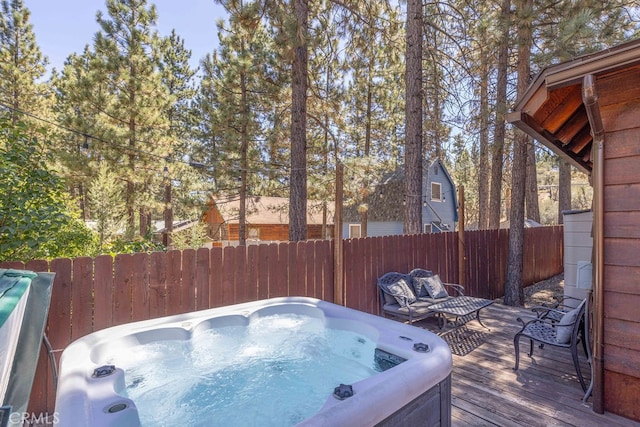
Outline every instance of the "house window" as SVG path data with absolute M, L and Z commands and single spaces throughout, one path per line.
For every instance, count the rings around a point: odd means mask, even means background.
M 259 228 L 254 227 L 250 227 L 248 228 L 247 239 L 250 240 L 259 240 Z
M 424 232 L 425 233 L 430 233 L 431 231 L 431 224 L 423 224 Z
M 431 201 L 443 201 L 442 196 L 441 188 L 441 184 L 440 183 L 432 182 L 431 185 Z
M 350 224 L 349 227 L 349 238 L 360 238 L 361 236 L 361 225 L 359 224 Z

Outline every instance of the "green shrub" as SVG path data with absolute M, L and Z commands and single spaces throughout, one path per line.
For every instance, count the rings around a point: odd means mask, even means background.
M 45 144 L 41 143 L 23 123 L 14 124 L 5 117 L 0 117 L 0 261 L 27 261 L 33 259 L 47 259 L 91 254 L 96 248 L 95 234 L 89 230 L 73 211 L 62 180 L 52 169 L 53 160 Z

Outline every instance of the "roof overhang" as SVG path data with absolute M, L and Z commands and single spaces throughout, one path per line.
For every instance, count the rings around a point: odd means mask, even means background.
M 543 69 L 516 103 L 512 112 L 507 115 L 507 120 L 582 171 L 590 174 L 593 166 L 591 148 L 593 140 L 591 128 L 582 98 L 582 88 L 583 80 L 586 75 L 592 75 L 597 79 L 640 64 L 640 39 L 636 39 L 605 50 Z

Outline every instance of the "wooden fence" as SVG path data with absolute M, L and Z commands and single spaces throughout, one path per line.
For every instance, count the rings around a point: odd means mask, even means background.
M 334 302 L 334 241 L 318 240 L 312 241 L 164 252 L 129 254 L 43 261 L 0 263 L 0 267 L 56 272 L 46 332 L 58 359 L 61 352 L 71 341 L 97 330 L 129 322 L 279 296 L 307 296 Z M 462 281 L 458 276 L 458 233 L 444 233 L 379 237 L 345 240 L 343 256 L 344 305 L 376 315 L 380 313 L 376 282 L 376 278 L 389 271 L 407 272 L 414 268 L 426 268 L 438 273 L 445 281 L 465 284 L 465 294 L 492 299 L 504 295 L 508 244 L 508 230 L 465 231 L 465 251 L 466 277 Z M 563 272 L 563 227 L 556 226 L 525 229 L 524 286 Z M 55 398 L 53 376 L 43 348 L 31 396 L 30 411 L 53 413 Z

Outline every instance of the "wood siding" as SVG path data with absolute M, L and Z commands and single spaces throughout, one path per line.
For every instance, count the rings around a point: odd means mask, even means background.
M 58 259 L 47 261 L 0 263 L 0 268 L 13 268 L 55 272 L 47 329 L 58 362 L 62 351 L 72 341 L 94 331 L 130 322 L 279 296 L 306 296 L 334 302 L 334 244 L 328 240 L 305 241 L 193 250 L 99 256 L 95 258 Z M 382 274 L 391 271 L 409 272 L 413 268 L 426 268 L 438 273 L 447 282 L 461 283 L 458 276 L 457 233 L 438 233 L 344 240 L 343 275 L 345 306 L 378 315 L 380 310 L 376 281 Z M 504 294 L 508 237 L 508 229 L 466 232 L 466 266 L 465 291 L 467 295 L 495 299 Z M 525 229 L 524 284 L 529 285 L 562 272 L 563 227 L 558 226 Z M 52 375 L 45 353 L 41 353 L 29 410 L 35 413 L 46 412 L 53 413 L 55 397 Z
M 239 223 L 227 223 L 213 203 L 209 203 L 208 208 L 203 217 L 203 221 L 208 224 L 208 235 L 215 241 L 227 240 L 236 242 L 239 241 Z M 257 237 L 259 241 L 271 242 L 274 241 L 289 241 L 289 229 L 288 224 L 253 224 L 247 223 L 247 239 L 252 239 L 251 230 L 257 230 Z M 316 239 L 326 239 L 322 232 L 323 225 L 319 224 L 307 224 L 307 239 L 311 240 Z M 333 224 L 327 224 L 326 228 L 330 237 L 333 237 Z
M 394 222 L 372 221 L 367 221 L 367 231 L 368 237 L 378 237 L 395 235 L 399 235 L 403 234 L 403 226 L 402 222 Z M 346 238 L 350 238 L 349 233 L 349 225 L 361 225 L 361 222 L 343 222 L 343 236 Z
M 606 131 L 604 147 L 605 160 L 604 169 L 604 364 L 605 371 L 604 380 L 605 409 L 623 416 L 640 421 L 640 408 L 636 402 L 640 393 L 640 305 L 640 207 L 640 153 L 638 113 L 640 109 L 640 68 L 636 67 L 598 79 L 597 88 L 600 98 L 604 127 Z
M 287 224 L 247 224 L 247 239 L 251 238 L 250 234 L 252 229 L 257 230 L 258 241 L 289 241 L 289 228 Z M 307 239 L 311 240 L 316 239 L 323 239 L 322 232 L 322 225 L 311 224 L 307 226 Z M 239 240 L 239 224 L 230 224 L 223 226 L 228 228 L 228 236 L 226 240 L 235 241 Z M 329 235 L 333 236 L 333 226 L 328 224 Z
M 455 186 L 444 166 L 441 161 L 434 161 L 429 167 L 425 174 L 423 181 L 423 186 L 424 198 L 422 204 L 422 212 L 423 224 L 439 223 L 448 224 L 451 230 L 455 229 L 457 207 L 456 202 L 457 198 Z M 432 189 L 432 183 L 440 184 L 441 194 L 441 200 L 433 200 Z M 437 168 L 438 172 L 434 172 Z

